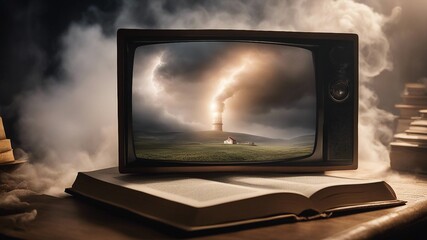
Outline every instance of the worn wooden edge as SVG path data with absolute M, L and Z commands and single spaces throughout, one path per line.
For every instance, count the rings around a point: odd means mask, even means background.
M 425 219 L 427 215 L 427 198 L 414 202 L 413 204 L 408 205 L 401 209 L 378 218 L 358 225 L 353 228 L 340 232 L 336 234 L 324 239 L 331 240 L 339 240 L 362 239 L 382 239 L 405 228 L 413 226 Z

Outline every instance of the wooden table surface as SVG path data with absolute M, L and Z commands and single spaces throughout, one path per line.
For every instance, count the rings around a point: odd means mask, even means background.
M 174 238 L 211 239 L 354 239 L 424 239 L 427 234 L 427 176 L 394 173 L 384 178 L 395 190 L 399 199 L 408 201 L 407 205 L 397 207 L 365 212 L 342 215 L 325 219 L 300 222 L 278 221 L 241 227 L 191 234 L 184 233 L 159 223 L 113 208 L 88 200 L 69 196 L 60 198 L 44 195 L 35 195 L 27 197 L 23 200 L 28 202 L 27 210 L 36 209 L 37 215 L 34 220 L 18 227 L 16 223 L 6 214 L 0 215 L 0 240 L 7 237 L 31 239 L 169 239 Z M 328 175 L 357 177 L 362 175 L 355 172 L 348 171 L 344 172 L 332 172 Z M 419 231 L 426 231 L 420 236 Z

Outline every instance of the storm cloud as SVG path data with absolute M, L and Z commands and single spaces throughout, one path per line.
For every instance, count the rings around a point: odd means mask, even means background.
M 253 132 L 250 124 L 258 124 L 293 132 L 290 128 L 307 128 L 300 135 L 310 133 L 314 134 L 316 109 L 315 96 L 315 82 L 313 61 L 311 51 L 303 49 L 277 45 L 246 43 L 207 42 L 201 43 L 184 43 L 162 44 L 139 47 L 136 53 L 135 62 L 134 85 L 138 87 L 134 92 L 133 112 L 134 116 L 134 128 L 140 130 L 144 127 L 153 131 L 180 131 L 185 123 L 193 124 L 193 130 L 206 130 L 210 129 L 211 120 L 212 110 L 209 105 L 216 104 L 225 105 L 225 119 L 224 126 L 227 131 L 234 131 L 233 127 L 240 126 L 238 130 L 248 133 L 266 135 L 261 132 Z M 275 137 L 289 138 L 295 136 L 289 135 Z M 299 121 L 295 121 L 299 113 L 301 116 Z M 242 124 L 248 128 L 241 128 Z

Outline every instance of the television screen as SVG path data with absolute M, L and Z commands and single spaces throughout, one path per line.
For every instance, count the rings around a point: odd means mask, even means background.
M 307 157 L 313 153 L 316 131 L 316 85 L 312 52 L 306 49 L 276 44 L 237 42 L 207 42 L 190 42 L 168 43 L 140 46 L 135 51 L 133 74 L 132 111 L 133 138 L 136 157 L 149 160 L 168 161 L 213 162 L 229 163 L 271 161 Z
M 222 171 L 267 171 L 308 172 L 357 168 L 358 52 L 358 39 L 356 34 L 249 31 L 233 30 L 153 30 L 119 29 L 118 35 L 119 168 L 121 172 Z

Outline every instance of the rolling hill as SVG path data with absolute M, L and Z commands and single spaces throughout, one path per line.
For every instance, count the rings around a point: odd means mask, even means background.
M 314 141 L 314 135 L 307 135 L 285 140 L 286 139 L 278 139 L 265 137 L 242 133 L 232 132 L 206 131 L 193 131 L 189 132 L 173 132 L 151 133 L 144 133 L 140 132 L 135 134 L 135 139 L 140 140 L 155 141 L 173 143 L 221 143 L 229 137 L 236 139 L 238 143 L 253 142 L 257 144 L 273 144 L 277 145 L 296 144 L 306 143 L 308 142 L 312 144 Z

